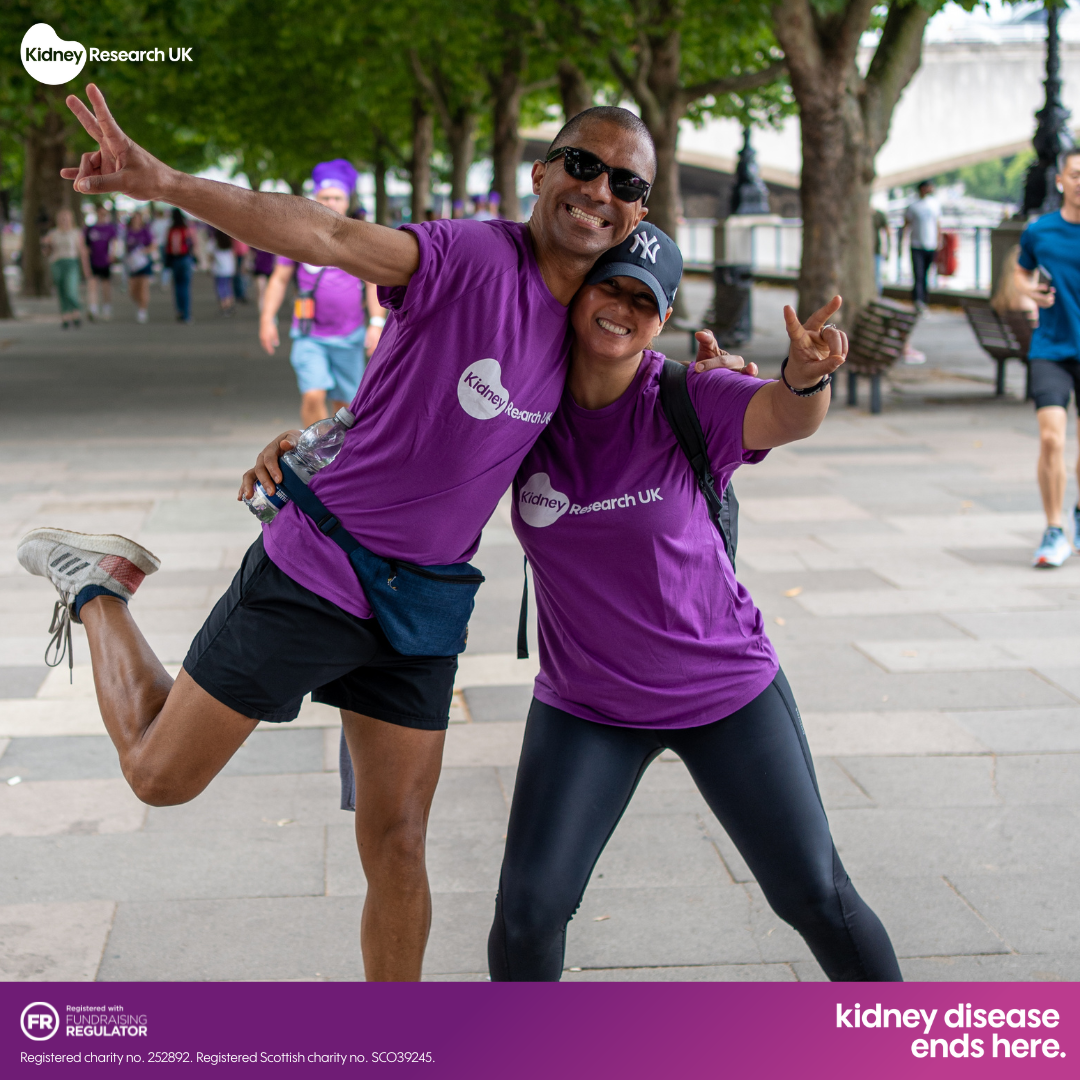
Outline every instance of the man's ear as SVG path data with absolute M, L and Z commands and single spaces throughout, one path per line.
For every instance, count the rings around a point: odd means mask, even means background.
M 539 195 L 543 179 L 547 169 L 546 163 L 540 160 L 536 160 L 533 164 L 531 173 L 533 186 L 533 194 Z

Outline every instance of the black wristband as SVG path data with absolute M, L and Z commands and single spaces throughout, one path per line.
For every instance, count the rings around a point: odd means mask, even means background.
M 789 390 L 793 394 L 800 397 L 806 397 L 813 396 L 819 393 L 829 386 L 833 380 L 832 374 L 827 374 L 817 383 L 810 387 L 801 389 L 797 389 L 791 386 L 788 382 L 785 375 L 785 370 L 789 357 L 785 357 L 780 370 L 780 377 L 782 382 Z

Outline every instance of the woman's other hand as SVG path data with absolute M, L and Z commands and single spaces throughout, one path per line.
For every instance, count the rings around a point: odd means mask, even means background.
M 283 477 L 277 460 L 284 453 L 296 447 L 300 433 L 300 429 L 293 429 L 278 436 L 258 455 L 255 466 L 245 472 L 237 498 L 239 502 L 254 495 L 255 482 L 260 482 L 267 494 L 274 494 L 277 484 Z
M 747 362 L 739 355 L 731 354 L 720 348 L 713 333 L 706 329 L 694 334 L 698 344 L 698 351 L 693 365 L 695 371 L 700 372 L 718 368 L 724 368 L 741 372 L 755 378 L 758 374 L 757 364 Z

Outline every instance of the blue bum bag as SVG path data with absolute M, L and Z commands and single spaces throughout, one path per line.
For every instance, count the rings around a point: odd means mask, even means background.
M 485 577 L 469 563 L 423 567 L 407 561 L 379 556 L 361 545 L 284 461 L 279 460 L 283 478 L 280 485 L 296 505 L 313 520 L 321 532 L 335 542 L 348 556 L 383 632 L 394 649 L 407 656 L 454 656 L 465 650 L 475 594 Z

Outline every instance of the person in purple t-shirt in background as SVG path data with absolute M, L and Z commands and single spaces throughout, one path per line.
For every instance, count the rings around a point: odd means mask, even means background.
M 136 210 L 129 220 L 125 236 L 125 266 L 128 276 L 129 294 L 136 307 L 136 318 L 139 323 L 146 323 L 148 319 L 150 281 L 153 274 L 153 259 L 154 237 L 150 226 L 146 223 L 142 212 Z
M 656 164 L 655 148 L 641 119 L 621 108 L 586 109 L 561 130 L 544 160 L 533 163 L 535 206 L 529 223 L 453 221 L 416 222 L 398 230 L 349 219 L 305 197 L 253 191 L 182 174 L 154 158 L 121 132 L 96 85 L 89 85 L 93 113 L 74 95 L 66 100 L 99 148 L 62 173 L 80 194 L 122 192 L 139 201 L 164 200 L 254 246 L 315 267 L 337 267 L 354 278 L 378 283 L 392 314 L 350 409 L 356 418 L 335 460 L 312 477 L 309 490 L 366 551 L 420 569 L 465 563 L 478 548 L 481 531 L 562 397 L 569 345 L 567 307 L 598 255 L 624 240 L 641 220 Z M 344 550 L 290 500 L 249 550 L 238 573 L 199 633 L 174 683 L 156 658 L 128 610 L 127 601 L 160 561 L 128 539 L 38 528 L 20 541 L 17 558 L 30 573 L 49 578 L 61 597 L 56 619 L 81 621 L 87 633 L 100 712 L 130 786 L 143 801 L 162 806 L 190 801 L 206 788 L 260 722 L 293 720 L 306 694 L 340 709 L 349 754 L 357 775 L 356 836 L 367 884 L 360 934 L 368 980 L 418 980 L 432 915 L 425 863 L 426 825 L 439 776 L 457 655 L 411 655 L 393 648 Z M 281 479 L 278 454 L 296 445 L 296 431 L 277 436 L 243 478 L 240 495 L 250 495 L 257 479 L 272 494 Z
M 368 354 L 376 348 L 387 314 L 379 303 L 375 284 L 367 284 L 338 267 L 313 265 L 280 256 L 267 284 L 260 308 L 260 340 L 265 350 L 272 356 L 279 343 L 277 315 L 294 272 L 299 293 L 290 333 L 293 342 L 290 357 L 301 395 L 300 418 L 305 427 L 336 412 L 352 400 L 360 384 Z M 317 164 L 312 172 L 316 201 L 337 213 L 346 216 L 359 174 L 344 158 Z M 365 329 L 365 298 L 369 317 Z
M 251 248 L 253 276 L 255 280 L 257 292 L 257 305 L 260 315 L 263 309 L 265 293 L 269 279 L 275 269 L 276 257 L 271 253 L 255 248 Z
M 682 273 L 682 257 L 673 239 L 644 222 L 625 243 L 600 258 L 570 310 L 575 337 L 567 385 L 559 410 L 523 463 L 514 484 L 513 525 L 533 569 L 537 597 L 540 665 L 517 773 L 489 952 L 493 980 L 557 981 L 563 973 L 566 925 L 580 904 L 588 879 L 647 766 L 666 748 L 676 751 L 749 866 L 774 911 L 799 931 L 831 980 L 899 980 L 901 976 L 888 934 L 851 885 L 832 843 L 798 709 L 751 597 L 736 579 L 724 543 L 659 401 L 663 356 L 646 348 L 669 316 Z M 702 427 L 717 491 L 722 492 L 739 464 L 760 461 L 768 449 L 810 436 L 825 418 L 831 375 L 847 357 L 846 337 L 825 321 L 841 306 L 839 296 L 800 325 L 790 306 L 784 310 L 791 345 L 778 382 L 762 383 L 727 370 L 688 373 L 687 389 Z
M 119 230 L 107 217 L 103 208 L 95 216 L 95 220 L 84 228 L 84 238 L 88 249 L 91 276 L 88 281 L 88 303 L 87 310 L 89 321 L 95 321 L 99 316 L 107 321 L 112 315 L 111 288 L 112 244 L 119 234 Z

